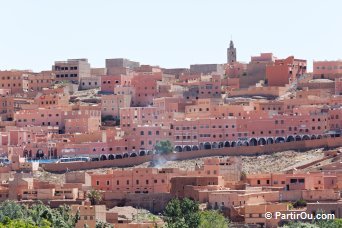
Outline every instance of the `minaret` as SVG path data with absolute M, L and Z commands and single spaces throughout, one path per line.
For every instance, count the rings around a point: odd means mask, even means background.
M 236 48 L 234 48 L 234 44 L 232 40 L 230 42 L 229 48 L 227 50 L 227 63 L 230 64 L 235 63 L 236 61 Z

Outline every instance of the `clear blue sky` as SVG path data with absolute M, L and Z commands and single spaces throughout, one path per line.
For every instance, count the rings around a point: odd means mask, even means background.
M 333 60 L 342 58 L 342 1 L 338 0 L 216 0 L 94 0 L 9 0 L 0 2 L 0 69 L 32 69 L 36 71 L 50 69 L 55 60 L 64 60 L 68 58 L 88 58 L 93 67 L 104 67 L 106 58 L 115 58 L 122 57 L 148 64 L 166 67 L 187 67 L 191 64 L 200 63 L 224 63 L 226 59 L 226 51 L 231 35 L 237 48 L 238 60 L 248 62 L 251 56 L 264 52 L 273 52 L 277 57 L 282 58 L 292 55 L 307 59 L 310 65 L 313 60 Z

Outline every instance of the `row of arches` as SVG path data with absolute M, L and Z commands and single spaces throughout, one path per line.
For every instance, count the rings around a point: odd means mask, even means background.
M 273 138 L 269 137 L 263 138 L 265 137 L 257 138 L 252 138 L 245 140 L 232 141 L 216 142 L 208 142 L 200 143 L 199 146 L 195 145 L 189 146 L 191 145 L 180 146 L 182 145 L 176 145 L 175 147 L 175 151 L 178 152 L 183 152 L 190 151 L 199 150 L 217 149 L 227 147 L 251 146 L 256 146 L 272 144 L 277 143 L 281 143 L 297 141 L 312 140 L 319 139 L 323 137 L 322 135 L 289 135 L 291 136 L 283 137 L 277 137 Z
M 32 149 L 25 149 L 23 152 L 23 157 L 28 158 L 42 159 L 49 158 L 57 157 L 57 149 L 48 149 L 47 154 L 41 149 L 37 149 L 36 151 L 32 151 Z
M 140 150 L 139 152 L 135 152 L 119 154 L 103 154 L 98 157 L 99 158 L 94 158 L 91 160 L 95 161 L 102 160 L 100 161 L 107 160 L 122 159 L 124 158 L 133 157 L 149 155 L 153 153 L 151 150 Z
M 205 149 L 205 150 L 212 149 L 217 149 L 227 147 L 252 146 L 268 145 L 268 144 L 289 142 L 309 140 L 320 139 L 328 136 L 316 135 L 290 135 L 286 137 L 278 137 L 274 138 L 270 137 L 252 138 L 245 140 L 232 141 L 216 142 L 205 142 L 198 145 L 176 145 L 174 149 L 176 152 L 180 152 L 193 151 Z M 122 159 L 124 158 L 142 156 L 149 155 L 153 153 L 151 150 L 141 150 L 138 152 L 134 152 L 128 153 L 128 152 L 121 154 L 103 154 L 98 157 L 92 158 L 93 161 L 106 160 Z M 23 156 L 29 158 L 35 157 L 37 159 L 44 159 L 46 156 L 41 148 L 36 151 L 28 150 L 24 150 Z M 57 156 L 57 151 L 48 151 L 49 155 L 47 156 Z

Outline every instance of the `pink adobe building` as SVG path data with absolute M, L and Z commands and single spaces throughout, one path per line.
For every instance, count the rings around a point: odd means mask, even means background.
M 67 119 L 65 121 L 65 133 L 69 134 L 80 133 L 87 133 L 98 132 L 100 129 L 101 124 L 101 120 L 100 116 L 85 116 L 84 118 L 80 117 L 81 118 Z
M 10 96 L 8 90 L 1 89 L 0 92 L 0 115 L 1 121 L 13 120 L 14 110 L 14 97 Z
M 221 82 L 220 75 L 203 75 L 198 78 L 199 79 L 191 80 L 186 80 L 186 82 L 175 83 L 175 85 L 179 85 L 184 87 L 185 91 L 183 92 L 183 96 L 186 100 L 206 98 L 221 98 Z
M 46 108 L 40 108 L 33 110 L 23 110 L 19 111 L 14 114 L 14 120 L 16 121 L 16 125 L 20 127 L 29 126 L 54 126 L 59 127 L 60 131 L 73 132 L 86 132 L 91 131 L 98 130 L 101 122 L 101 112 L 96 108 L 82 109 L 82 106 L 75 110 L 71 106 L 67 107 L 50 109 Z M 85 124 L 79 126 L 79 125 L 79 120 Z
M 55 80 L 55 75 L 50 71 L 43 71 L 40 73 L 28 73 L 23 75 L 23 90 L 29 94 L 35 95 L 36 94 L 40 91 L 41 91 L 45 88 L 50 88 L 54 82 Z
M 306 60 L 296 59 L 292 56 L 289 57 L 285 59 L 276 59 L 274 65 L 267 65 L 266 68 L 266 77 L 269 86 L 284 86 L 293 82 L 298 78 L 304 74 L 306 73 L 307 62 Z
M 90 77 L 91 73 L 90 64 L 89 64 L 87 59 L 69 59 L 66 61 L 56 61 L 52 67 L 52 71 L 56 76 L 56 81 L 59 82 L 64 81 L 73 82 L 78 84 L 80 82 L 80 78 L 85 77 Z
M 165 193 L 170 192 L 170 179 L 174 176 L 179 174 L 179 170 L 175 169 L 167 169 L 145 168 L 136 168 L 129 170 L 113 170 L 105 174 L 91 174 L 92 188 L 100 190 L 104 190 L 121 193 L 123 192 L 132 193 Z
M 153 100 L 157 95 L 158 91 L 157 85 L 157 81 L 161 81 L 162 74 L 161 72 L 151 73 L 146 72 L 148 73 L 138 73 L 133 76 L 130 82 L 131 82 L 131 86 L 133 87 L 135 92 L 133 98 L 132 97 L 132 102 L 134 106 L 147 106 L 152 104 Z M 140 83 L 143 81 L 145 83 Z
M 208 202 L 212 209 L 221 209 L 225 207 L 244 207 L 248 205 L 249 205 L 249 200 L 255 198 L 259 198 L 267 202 L 279 202 L 280 197 L 279 196 L 279 192 L 277 191 L 244 190 L 223 190 L 219 191 L 214 191 L 209 194 L 209 197 Z
M 123 95 L 119 94 L 117 95 L 102 95 L 101 98 L 101 116 L 112 116 L 119 117 L 120 115 L 120 110 L 123 108 L 130 107 L 131 101 L 131 95 Z
M 148 124 L 151 125 L 157 118 L 157 112 L 156 114 L 157 108 L 155 107 L 128 107 L 126 108 L 121 108 L 120 111 L 120 123 L 122 128 L 126 130 L 132 130 L 132 127 L 139 125 L 144 125 Z
M 122 76 L 120 75 L 104 75 L 100 76 L 101 80 L 101 92 L 112 93 L 114 93 L 114 88 L 119 85 L 121 84 L 121 80 Z
M 101 77 L 99 76 L 92 76 L 88 77 L 83 77 L 80 79 L 79 88 L 80 90 L 84 90 L 93 89 L 101 87 Z
M 273 65 L 276 59 L 272 53 L 261 53 L 260 56 L 252 56 L 250 61 L 247 65 L 246 63 L 235 62 L 228 64 L 226 68 L 225 75 L 227 78 L 227 82 L 229 86 L 236 89 L 239 88 L 247 88 L 251 86 L 255 86 L 258 83 L 266 79 L 266 67 L 269 65 Z
M 274 115 L 262 110 L 257 112 L 255 111 L 248 114 L 245 112 L 239 112 L 234 116 L 233 112 L 231 117 L 220 117 L 210 118 L 202 117 L 199 119 L 186 119 L 182 121 L 174 121 L 170 128 L 175 132 L 170 134 L 174 136 L 173 141 L 177 151 L 190 150 L 200 148 L 204 148 L 208 149 L 226 147 L 248 145 L 264 145 L 268 144 L 304 140 L 308 140 L 318 138 L 322 138 L 324 133 L 329 129 L 328 122 L 328 112 L 333 112 L 333 109 L 326 112 L 316 111 L 315 107 L 309 108 L 302 107 L 291 114 L 278 114 L 278 107 Z M 201 121 L 206 124 L 201 125 Z
M 9 89 L 11 94 L 22 93 L 23 93 L 24 88 L 23 81 L 23 75 L 32 72 L 26 71 L 17 71 L 13 70 L 11 71 L 0 71 L 0 89 Z
M 65 88 L 61 87 L 59 88 L 53 89 L 49 89 L 45 88 L 36 95 L 34 99 L 34 103 L 29 105 L 25 105 L 24 104 L 23 109 L 33 109 L 37 108 L 34 106 L 37 106 L 41 108 L 47 108 L 64 107 L 68 107 L 69 105 L 69 101 L 70 97 L 69 93 L 65 92 Z
M 267 186 L 280 187 L 287 191 L 296 190 L 314 190 L 333 189 L 337 189 L 337 179 L 336 175 L 327 174 L 323 173 L 296 173 L 292 174 L 257 174 L 247 175 L 247 182 L 252 186 Z
M 338 78 L 336 78 L 335 81 L 335 94 L 338 95 L 342 95 L 342 77 Z
M 116 73 L 120 70 L 131 70 L 135 68 L 139 68 L 140 67 L 140 63 L 138 62 L 132 61 L 128 59 L 120 58 L 117 58 L 113 59 L 106 59 L 105 61 L 106 69 L 108 70 L 108 74 L 111 74 Z
M 246 63 L 234 62 L 236 63 L 227 64 L 225 71 L 225 75 L 229 78 L 240 78 L 242 76 L 246 76 L 247 66 L 247 64 Z
M 333 79 L 338 78 L 342 76 L 342 60 L 339 60 L 335 61 L 314 61 L 313 64 L 313 74 L 314 78 L 324 78 Z

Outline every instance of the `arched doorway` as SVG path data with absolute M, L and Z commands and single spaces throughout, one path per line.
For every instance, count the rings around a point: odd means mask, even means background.
M 123 158 L 128 158 L 129 157 L 128 153 L 124 153 L 123 156 Z
M 133 152 L 133 153 L 130 154 L 130 157 L 137 157 L 137 154 Z
M 114 157 L 117 159 L 122 159 L 123 158 L 121 154 L 118 154 Z
M 25 158 L 29 157 L 29 153 L 28 150 L 24 150 L 23 155 Z
M 313 134 L 311 137 L 311 140 L 315 140 L 316 138 L 315 134 L 314 136 Z
M 143 150 L 142 149 L 139 153 L 139 156 L 145 156 L 146 154 L 147 153 Z
M 243 146 L 249 146 L 249 145 L 248 141 L 244 141 L 243 144 Z
M 310 137 L 308 135 L 304 135 L 302 138 L 302 140 L 306 141 L 304 140 L 310 140 Z
M 267 140 L 267 144 L 273 144 L 274 142 L 273 138 L 268 138 Z
M 100 158 L 101 161 L 106 160 L 107 160 L 107 159 L 106 155 L 101 155 Z
M 191 151 L 191 147 L 187 145 L 188 146 L 184 146 L 183 151 Z
M 250 144 L 249 142 L 250 146 L 256 146 L 258 143 L 256 139 L 255 138 L 251 138 L 253 139 L 250 139 Z
M 223 148 L 224 146 L 224 142 L 219 142 L 218 147 L 219 148 Z
M 243 145 L 244 144 L 240 141 L 238 141 L 237 146 L 239 147 Z
M 275 143 L 284 143 L 285 141 L 286 140 L 282 137 L 277 137 L 275 141 Z
M 207 150 L 212 148 L 210 143 L 209 142 L 205 142 L 207 143 L 204 143 L 204 149 L 206 149 Z
M 181 146 L 175 146 L 175 151 L 178 152 L 182 152 L 183 150 Z
M 231 144 L 231 147 L 236 147 L 236 142 L 234 140 Z
M 224 146 L 225 147 L 230 147 L 230 145 L 229 141 L 225 141 Z
M 218 148 L 218 144 L 219 143 L 215 142 L 213 143 L 212 144 L 212 149 L 217 149 Z
M 264 138 L 260 138 L 258 141 L 258 145 L 266 145 L 266 139 Z
M 286 142 L 290 142 L 295 141 L 295 138 L 291 135 L 287 137 Z
M 295 138 L 295 141 L 301 141 L 301 138 L 298 134 Z
M 195 151 L 199 150 L 198 146 L 196 145 L 195 144 L 192 148 L 193 151 Z

